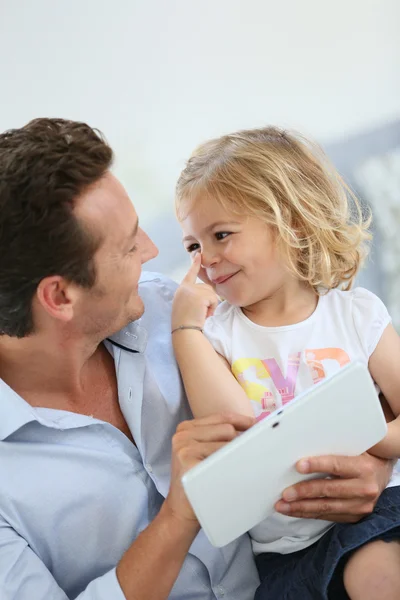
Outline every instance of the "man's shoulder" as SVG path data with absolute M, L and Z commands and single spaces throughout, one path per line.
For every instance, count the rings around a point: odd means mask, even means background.
M 139 291 L 144 300 L 151 298 L 155 299 L 160 298 L 166 300 L 171 301 L 178 286 L 178 284 L 168 277 L 160 273 L 154 272 L 143 271 L 139 281 Z
M 151 272 L 143 271 L 139 281 L 139 294 L 143 299 L 146 309 L 151 308 L 155 308 L 163 304 L 171 305 L 175 293 L 178 286 L 178 284 L 168 277 L 162 274 L 155 272 Z
M 145 309 L 144 314 L 140 320 L 140 324 L 146 328 L 150 334 L 154 329 L 163 330 L 163 325 L 165 325 L 165 329 L 170 335 L 170 325 L 172 302 L 175 293 L 178 286 L 174 281 L 164 275 L 154 272 L 143 272 L 139 282 L 139 294 L 143 301 Z
M 177 283 L 167 276 L 157 272 L 147 271 L 142 271 L 139 281 L 139 285 L 142 286 L 147 284 L 159 286 L 163 286 L 175 289 L 179 286 Z

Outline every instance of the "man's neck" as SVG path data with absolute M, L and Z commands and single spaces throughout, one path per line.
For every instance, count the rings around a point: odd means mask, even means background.
M 96 361 L 99 351 L 98 342 L 74 338 L 52 332 L 52 334 L 34 334 L 21 339 L 4 336 L 0 336 L 0 377 L 13 389 L 23 397 L 34 399 L 39 392 L 42 398 L 52 396 L 57 404 L 57 397 L 64 397 L 79 398 L 84 391 L 87 375 Z
M 118 395 L 118 386 L 113 358 L 101 342 L 65 335 L 61 336 L 47 336 L 36 334 L 20 340 L 14 338 L 0 337 L 0 377 L 17 393 L 26 401 L 34 407 L 48 408 L 72 412 L 90 416 L 109 423 L 120 430 L 134 443 L 133 437 L 119 406 Z

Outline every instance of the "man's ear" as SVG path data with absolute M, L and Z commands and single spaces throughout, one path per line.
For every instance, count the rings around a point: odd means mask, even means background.
M 38 301 L 45 311 L 54 318 L 68 323 L 73 317 L 77 294 L 77 286 L 60 276 L 50 276 L 41 280 L 37 288 L 36 293 Z

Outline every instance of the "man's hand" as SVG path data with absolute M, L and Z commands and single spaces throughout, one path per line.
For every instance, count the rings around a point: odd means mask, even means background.
M 172 330 L 182 325 L 196 326 L 202 328 L 207 317 L 212 315 L 219 302 L 218 297 L 212 287 L 206 284 L 196 284 L 196 280 L 201 267 L 201 255 L 199 251 L 194 257 L 193 262 L 176 293 L 174 298 L 172 312 Z
M 236 414 L 216 414 L 210 416 L 180 423 L 172 440 L 172 458 L 171 485 L 169 493 L 164 503 L 164 508 L 169 510 L 177 517 L 187 522 L 198 523 L 181 484 L 181 479 L 184 473 L 236 437 L 238 433 L 246 430 L 253 425 L 255 421 L 252 417 Z
M 333 479 L 314 479 L 301 482 L 285 490 L 280 501 L 275 506 L 277 511 L 290 516 L 308 518 L 323 519 L 335 522 L 356 522 L 372 512 L 379 497 L 389 481 L 393 468 L 393 462 L 375 457 L 366 453 L 358 457 L 336 456 L 328 456 L 309 458 L 298 462 L 296 468 L 301 473 L 330 474 Z
M 172 441 L 172 466 L 170 491 L 159 512 L 150 524 L 140 534 L 128 549 L 117 566 L 116 573 L 125 598 L 131 600 L 147 599 L 164 600 L 170 597 L 170 592 L 192 543 L 200 528 L 199 524 L 186 497 L 180 479 L 186 471 L 200 462 L 219 448 L 236 437 L 239 432 L 247 429 L 254 423 L 254 419 L 236 414 L 216 415 L 184 422 L 179 425 Z M 155 578 L 155 572 L 161 575 Z

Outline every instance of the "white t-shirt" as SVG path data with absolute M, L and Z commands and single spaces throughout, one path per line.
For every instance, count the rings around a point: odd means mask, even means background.
M 351 291 L 332 290 L 320 297 L 315 311 L 308 319 L 293 325 L 277 327 L 265 327 L 255 324 L 244 315 L 241 309 L 222 301 L 214 315 L 206 321 L 204 331 L 216 351 L 227 359 L 231 366 L 233 374 L 245 390 L 253 405 L 256 416 L 262 416 L 289 402 L 300 393 L 332 374 L 351 361 L 358 360 L 367 365 L 370 357 L 390 320 L 387 309 L 377 296 L 363 288 L 357 288 Z M 294 518 L 275 513 L 250 531 L 255 553 L 267 552 L 290 553 L 306 547 L 314 543 L 332 526 L 331 522 L 319 520 Z M 399 485 L 400 474 L 395 473 L 390 485 Z

